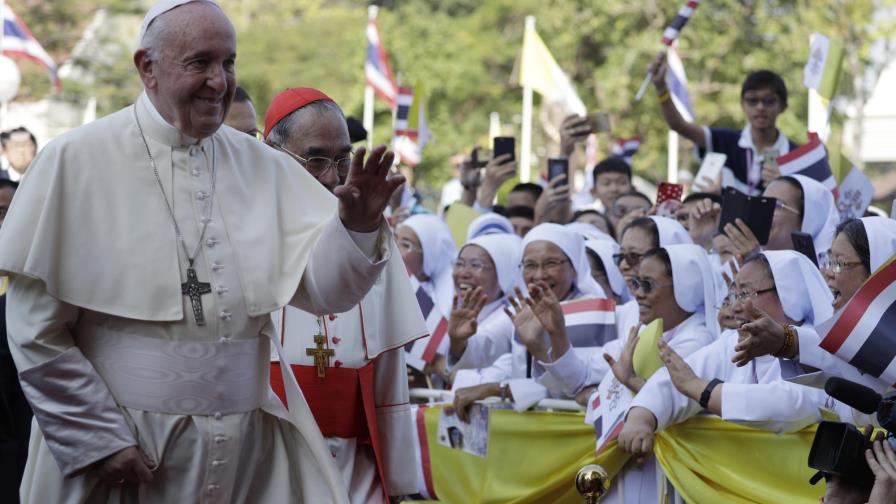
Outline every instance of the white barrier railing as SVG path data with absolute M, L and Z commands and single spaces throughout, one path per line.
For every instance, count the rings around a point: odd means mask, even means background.
M 547 398 L 538 402 L 534 407 L 536 409 L 545 410 L 583 412 L 587 409 L 572 400 L 551 399 Z M 420 388 L 410 388 L 410 397 L 417 399 L 426 399 L 430 402 L 452 402 L 454 397 L 453 393 L 447 390 L 443 390 Z

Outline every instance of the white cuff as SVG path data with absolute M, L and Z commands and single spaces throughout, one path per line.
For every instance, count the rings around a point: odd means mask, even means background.
M 538 380 L 550 389 L 554 389 L 556 387 L 555 383 L 559 383 L 562 387 L 563 393 L 568 396 L 574 396 L 585 385 L 585 381 L 587 374 L 587 369 L 582 361 L 577 355 L 574 349 L 570 347 L 564 355 L 550 363 L 538 362 L 548 372 L 538 379 Z
M 526 378 L 508 380 L 508 382 L 514 403 L 514 410 L 521 412 L 527 410 L 537 404 L 538 402 L 547 397 L 547 389 L 542 385 L 535 382 L 534 380 Z

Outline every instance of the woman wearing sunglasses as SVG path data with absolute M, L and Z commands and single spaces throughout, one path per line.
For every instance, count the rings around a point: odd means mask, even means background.
M 515 410 L 523 411 L 547 396 L 568 398 L 562 389 L 552 387 L 550 382 L 542 383 L 542 378 L 547 377 L 540 363 L 549 359 L 550 346 L 544 327 L 530 309 L 524 308 L 517 303 L 514 311 L 506 314 L 513 322 L 513 334 L 507 340 L 507 351 L 490 366 L 479 370 L 462 369 L 457 372 L 454 382 L 455 406 L 461 419 L 466 417 L 466 408 L 474 401 L 491 396 L 513 398 Z M 520 265 L 525 284 L 530 289 L 536 284 L 549 291 L 558 302 L 587 298 L 606 298 L 604 291 L 591 276 L 582 235 L 557 224 L 547 223 L 534 227 L 523 240 L 523 256 Z M 579 343 L 581 347 L 595 348 L 603 345 L 605 341 L 618 336 L 614 329 L 611 335 L 605 333 L 589 335 L 589 341 Z M 523 299 L 522 290 L 516 290 L 517 297 Z M 467 348 L 464 355 L 471 351 Z
M 500 356 L 510 351 L 510 343 L 514 326 L 502 310 L 507 305 L 506 296 L 513 294 L 513 288 L 522 284 L 519 267 L 522 248 L 521 239 L 513 234 L 502 233 L 480 236 L 471 240 L 463 247 L 454 263 L 453 276 L 456 293 L 447 331 L 450 339 L 450 349 L 448 363 L 451 369 L 484 368 L 491 365 Z
M 685 420 L 705 409 L 727 420 L 779 432 L 794 431 L 820 420 L 819 408 L 825 405 L 827 398 L 823 391 L 783 380 L 801 373 L 796 363 L 781 357 L 788 344 L 796 340 L 796 328 L 808 329 L 832 316 L 832 296 L 820 273 L 804 255 L 791 251 L 768 251 L 748 257 L 736 276 L 732 291 L 735 297 L 734 312 L 740 324 L 749 324 L 755 312 L 762 312 L 770 319 L 786 328 L 785 347 L 774 356 L 762 356 L 741 367 L 735 364 L 735 347 L 742 336 L 735 330 L 724 331 L 714 343 L 683 359 L 663 341 L 659 345 L 665 367 L 653 375 L 634 399 L 619 439 L 619 447 L 637 457 L 651 455 L 655 432 Z M 839 402 L 832 407 L 838 415 L 851 421 L 867 421 Z

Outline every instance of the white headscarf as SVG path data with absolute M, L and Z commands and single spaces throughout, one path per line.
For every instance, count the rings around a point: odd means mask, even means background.
M 494 264 L 499 287 L 504 295 L 511 294 L 514 286 L 522 286 L 522 280 L 520 266 L 522 255 L 522 239 L 514 234 L 505 234 L 501 233 L 479 236 L 469 241 L 464 247 L 471 245 L 479 246 L 487 252 Z
M 188 3 L 197 2 L 203 2 L 210 3 L 217 6 L 217 3 L 211 0 L 160 0 L 151 7 L 146 14 L 140 26 L 138 43 L 142 44 L 146 32 L 151 22 L 161 15 L 175 8 Z
M 803 175 L 789 175 L 798 181 L 803 190 L 803 213 L 801 231 L 812 236 L 817 255 L 825 254 L 831 248 L 840 218 L 833 195 L 830 190 L 819 182 Z
M 474 219 L 468 226 L 467 242 L 479 236 L 500 233 L 514 234 L 514 229 L 512 224 L 507 218 L 496 213 L 485 213 Z
M 669 245 L 690 244 L 694 244 L 687 230 L 677 221 L 670 218 L 658 216 L 650 216 L 649 218 L 654 221 L 658 229 L 659 241 L 659 246 L 664 247 Z
M 860 218 L 866 231 L 869 246 L 870 258 L 870 268 L 872 274 L 874 272 L 896 254 L 896 221 L 883 217 L 876 216 Z
M 600 240 L 609 241 L 615 243 L 615 240 L 608 234 L 602 231 L 594 225 L 582 222 L 573 222 L 565 225 L 566 228 L 575 231 L 583 236 L 585 240 Z
M 452 276 L 452 263 L 457 254 L 453 238 L 449 228 L 438 216 L 427 214 L 418 214 L 410 217 L 401 223 L 399 227 L 407 226 L 415 232 L 421 244 L 423 256 L 423 273 L 430 278 L 434 293 L 433 301 L 445 317 L 449 315 L 451 310 L 454 291 Z
M 583 295 L 601 298 L 605 298 L 606 294 L 598 283 L 591 277 L 590 266 L 585 251 L 584 239 L 581 235 L 558 224 L 550 223 L 544 223 L 535 227 L 527 233 L 522 243 L 523 253 L 528 245 L 536 241 L 546 241 L 560 248 L 568 258 L 577 275 L 575 286 Z
M 777 293 L 785 314 L 791 319 L 798 322 L 803 321 L 814 326 L 830 318 L 833 314 L 832 302 L 833 296 L 820 272 L 808 258 L 801 253 L 790 250 L 780 251 L 762 251 L 768 261 L 771 269 Z
M 703 310 L 705 317 L 705 324 L 714 338 L 718 336 L 719 330 L 715 308 L 717 300 L 714 275 L 705 251 L 702 247 L 691 244 L 680 244 L 661 247 L 667 251 L 671 265 L 675 302 L 684 310 L 691 313 Z
M 632 297 L 622 274 L 618 267 L 613 255 L 618 253 L 620 249 L 619 245 L 613 241 L 599 240 L 587 240 L 585 243 L 586 247 L 591 250 L 599 256 L 606 272 L 610 286 L 613 291 L 620 299 L 622 303 L 629 301 Z

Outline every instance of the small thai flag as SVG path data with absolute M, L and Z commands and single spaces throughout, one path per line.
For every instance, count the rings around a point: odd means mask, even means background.
M 687 77 L 685 71 L 676 42 L 667 50 L 667 61 L 669 70 L 666 74 L 665 80 L 671 98 L 681 116 L 688 122 L 693 122 L 695 116 L 689 95 L 687 85 Z
M 561 303 L 561 307 L 564 314 L 567 336 L 572 348 L 581 348 L 600 347 L 617 337 L 615 322 L 615 302 L 609 299 L 595 298 L 587 298 Z M 514 340 L 522 344 L 518 334 L 514 331 Z
M 822 348 L 847 362 L 862 371 L 875 377 L 888 384 L 896 384 L 896 260 L 896 255 L 871 276 L 856 293 L 842 310 L 829 320 L 817 326 Z
M 7 4 L 1 4 L 2 8 L 2 20 L 3 24 L 2 37 L 2 54 L 13 58 L 18 57 L 30 59 L 46 67 L 48 71 L 55 90 L 61 91 L 61 83 L 58 77 L 56 64 L 36 39 L 26 25 L 12 10 Z
M 784 155 L 776 158 L 782 175 L 792 175 L 797 174 L 806 176 L 819 182 L 832 191 L 836 197 L 838 196 L 836 180 L 830 168 L 826 149 L 816 133 L 808 131 L 808 143 Z
M 686 25 L 694 11 L 699 6 L 699 0 L 689 0 L 678 12 L 673 21 L 665 30 L 661 41 L 663 45 L 670 46 L 679 37 L 681 29 Z
M 409 118 L 410 110 L 412 106 L 414 97 L 412 88 L 408 87 L 398 87 L 396 116 L 395 114 L 394 135 L 401 136 L 416 137 L 416 131 L 411 132 L 409 129 Z
M 448 322 L 438 309 L 429 295 L 424 291 L 422 287 L 418 287 L 415 295 L 424 318 L 429 335 L 409 343 L 405 347 L 407 364 L 421 372 L 426 365 L 434 359 L 437 353 L 444 353 L 447 349 L 447 330 Z
M 365 65 L 365 73 L 367 84 L 373 88 L 375 94 L 388 103 L 391 108 L 396 107 L 397 87 L 387 56 L 386 51 L 379 34 L 376 16 L 370 16 L 366 30 L 367 40 L 367 55 Z
M 633 157 L 637 152 L 641 144 L 641 139 L 639 135 L 631 138 L 622 138 L 614 140 L 611 150 L 613 156 L 620 158 L 630 165 Z

